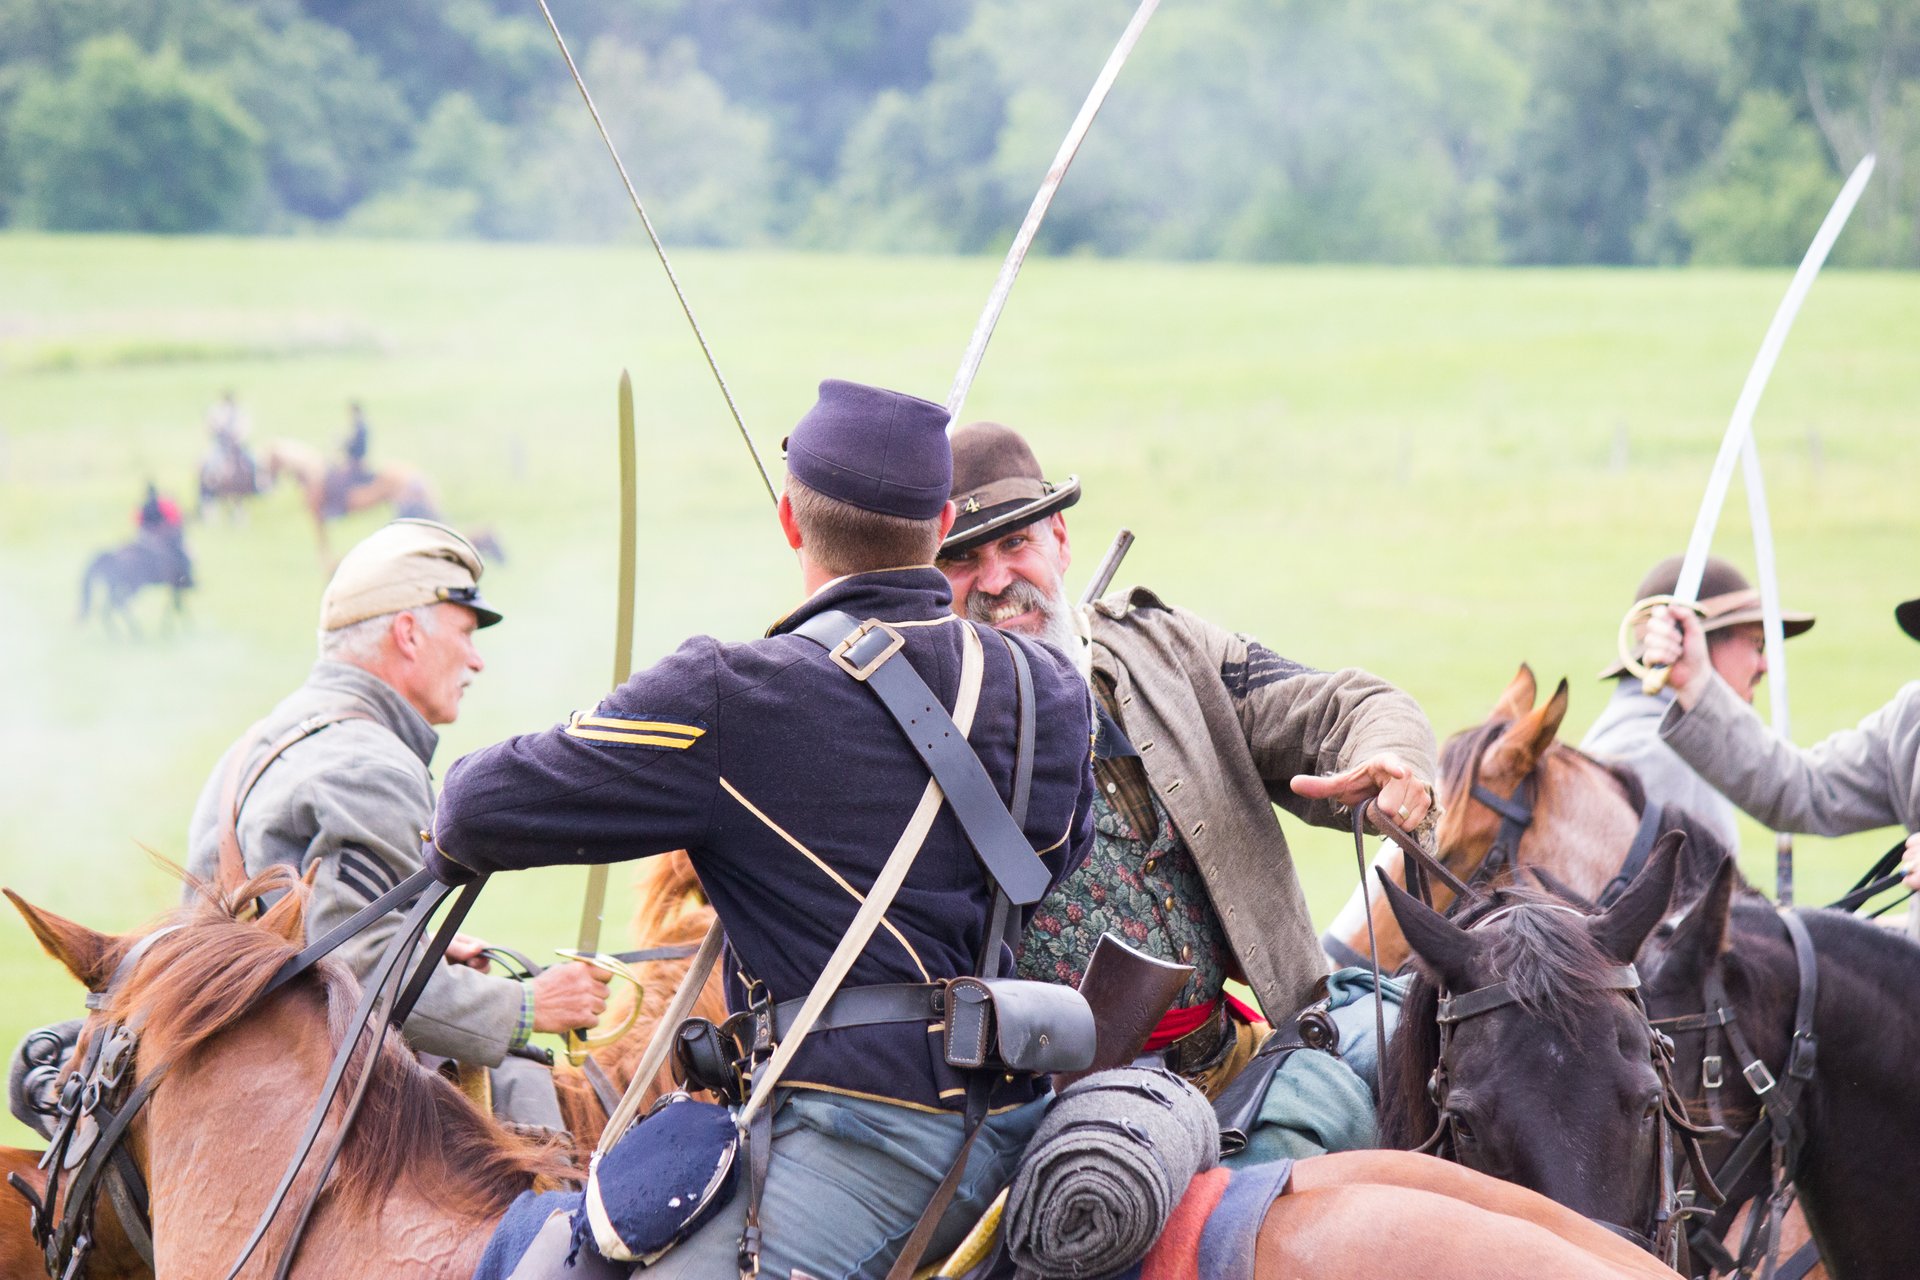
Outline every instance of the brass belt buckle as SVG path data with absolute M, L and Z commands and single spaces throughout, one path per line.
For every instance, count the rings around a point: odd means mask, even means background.
M 904 647 L 904 637 L 898 630 L 874 618 L 861 623 L 850 635 L 829 651 L 831 659 L 857 681 L 866 682 L 873 672 Z M 876 630 L 890 637 L 889 643 L 877 654 L 858 665 L 851 659 L 852 650 Z

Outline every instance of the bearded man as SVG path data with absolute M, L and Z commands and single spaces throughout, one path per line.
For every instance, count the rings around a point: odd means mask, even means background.
M 1076 983 L 1101 933 L 1108 930 L 1159 959 L 1194 966 L 1193 976 L 1147 1045 L 1214 1098 L 1245 1068 L 1271 1029 L 1261 1015 L 1225 993 L 1229 978 L 1246 982 L 1269 1018 L 1290 1016 L 1314 999 L 1327 967 L 1274 805 L 1315 826 L 1346 828 L 1352 807 L 1374 800 L 1406 828 L 1424 827 L 1433 813 L 1434 735 L 1412 697 L 1359 669 L 1316 671 L 1135 587 L 1077 609 L 1063 587 L 1072 553 L 1064 513 L 1081 494 L 1077 477 L 1051 484 L 1022 436 L 1004 425 L 974 422 L 953 434 L 955 526 L 941 547 L 939 565 L 952 585 L 956 611 L 972 619 L 1045 640 L 1072 657 L 1097 696 L 1095 847 L 1083 866 L 1042 903 L 1021 944 L 1020 975 Z M 1309 1154 L 1297 1143 L 1276 1154 Z

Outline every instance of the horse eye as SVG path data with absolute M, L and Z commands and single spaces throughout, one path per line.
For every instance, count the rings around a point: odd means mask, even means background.
M 1471 1141 L 1474 1137 L 1472 1125 L 1466 1117 L 1458 1113 L 1453 1113 L 1450 1117 L 1450 1122 L 1456 1139 L 1460 1141 Z
M 1659 1095 L 1648 1099 L 1643 1112 L 1643 1119 L 1650 1121 L 1657 1117 L 1662 1108 L 1663 1100 Z

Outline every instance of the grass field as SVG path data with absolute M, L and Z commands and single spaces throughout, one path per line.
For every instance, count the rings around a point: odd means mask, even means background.
M 511 557 L 486 582 L 510 620 L 485 636 L 486 671 L 438 761 L 595 702 L 609 677 L 615 515 L 613 386 L 631 368 L 641 409 L 642 663 L 694 631 L 751 637 L 794 602 L 795 578 L 746 455 L 655 263 L 635 249 L 0 236 L 0 883 L 97 927 L 129 927 L 170 902 L 177 889 L 140 846 L 178 860 L 194 795 L 223 746 L 301 677 L 310 660 L 321 560 L 291 491 L 256 502 L 244 523 L 191 529 L 201 585 L 184 626 L 163 634 L 156 595 L 138 602 L 149 638 L 130 643 L 74 621 L 79 574 L 90 552 L 125 538 L 146 476 L 184 496 L 205 442 L 201 414 L 223 386 L 237 389 L 261 442 L 286 435 L 331 448 L 344 433 L 348 398 L 367 403 L 375 462 L 408 460 L 432 475 L 455 522 L 493 525 Z M 1787 273 L 1373 270 L 1029 262 L 967 409 L 1026 429 L 1051 474 L 1078 472 L 1087 495 L 1070 516 L 1083 575 L 1122 523 L 1140 538 L 1122 574 L 1314 666 L 1368 666 L 1415 693 L 1442 734 L 1479 721 L 1520 660 L 1573 682 L 1575 739 L 1604 701 L 1597 670 L 1646 565 L 1683 545 L 1720 433 Z M 1920 407 L 1920 277 L 1830 272 L 1814 288 L 1757 424 L 1789 602 L 1822 618 L 1792 649 L 1795 737 L 1804 742 L 1856 721 L 1920 668 L 1920 652 L 1892 626 L 1892 603 L 1918 593 L 1913 448 Z M 826 375 L 943 396 L 996 266 L 990 261 L 686 253 L 678 268 L 777 481 L 778 443 Z M 581 876 L 552 872 L 497 885 L 476 910 L 478 930 L 533 950 L 573 939 Z M 17 925 L 0 921 L 0 1050 L 27 1028 L 78 1010 L 78 991 Z M 1315 914 L 1325 920 L 1352 886 L 1351 856 L 1338 835 L 1293 827 Z M 1803 899 L 1836 892 L 1892 835 L 1800 842 Z M 1744 507 L 1736 492 L 1717 546 L 1751 567 Z M 1771 843 L 1749 826 L 1751 869 L 1771 884 Z M 337 529 L 337 548 L 376 525 L 368 516 Z

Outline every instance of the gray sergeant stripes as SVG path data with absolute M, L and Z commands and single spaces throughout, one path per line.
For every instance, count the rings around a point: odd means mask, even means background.
M 1222 682 L 1234 697 L 1243 698 L 1252 691 L 1305 674 L 1317 674 L 1313 669 L 1277 654 L 1257 642 L 1249 641 L 1247 648 L 1247 657 L 1245 662 L 1227 661 L 1221 665 Z
M 392 872 L 368 850 L 355 845 L 342 845 L 338 853 L 338 874 L 341 882 L 368 901 L 373 900 L 396 886 L 398 882 Z

